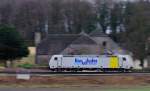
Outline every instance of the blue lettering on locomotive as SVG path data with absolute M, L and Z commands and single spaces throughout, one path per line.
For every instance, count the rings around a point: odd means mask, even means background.
M 75 64 L 78 65 L 97 65 L 98 61 L 97 59 L 91 58 L 83 59 L 79 58 L 75 58 Z

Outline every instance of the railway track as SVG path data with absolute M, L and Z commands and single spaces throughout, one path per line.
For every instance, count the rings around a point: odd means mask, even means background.
M 118 75 L 122 76 L 120 75 L 133 76 L 131 75 L 136 76 L 150 76 L 150 72 L 49 72 L 51 71 L 43 72 L 35 72 L 26 71 L 22 72 L 0 72 L 0 76 L 14 76 L 18 74 L 28 74 L 32 76 L 102 76 L 100 75 L 105 76 L 103 75 L 108 76 L 112 75 L 113 76 Z

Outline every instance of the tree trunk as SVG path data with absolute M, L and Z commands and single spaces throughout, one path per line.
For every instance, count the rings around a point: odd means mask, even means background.
M 13 67 L 14 63 L 13 64 L 13 60 L 10 60 L 10 67 Z
M 7 67 L 7 61 L 4 61 L 4 65 L 6 69 Z
M 8 60 L 6 61 L 5 62 L 5 67 L 7 68 L 11 67 L 10 61 Z
M 140 65 L 142 68 L 143 70 L 144 66 L 144 59 L 140 59 L 140 63 L 141 61 Z
M 147 59 L 148 61 L 148 66 L 150 69 L 150 57 L 149 55 Z

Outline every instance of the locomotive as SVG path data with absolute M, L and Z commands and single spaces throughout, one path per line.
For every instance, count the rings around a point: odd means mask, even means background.
M 74 72 L 81 71 L 103 71 L 101 72 L 110 71 L 119 71 L 123 72 L 132 70 L 133 66 L 133 60 L 131 56 L 129 55 L 53 55 L 50 60 L 49 62 L 49 66 L 51 71 L 62 71 L 60 72 L 67 71 L 76 71 Z

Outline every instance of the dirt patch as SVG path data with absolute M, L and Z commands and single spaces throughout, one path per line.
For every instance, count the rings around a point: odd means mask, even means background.
M 16 79 L 15 75 L 14 77 L 0 77 L 0 85 L 20 85 L 24 86 L 41 85 L 54 86 L 58 85 L 57 86 L 61 85 L 66 86 L 117 86 L 128 85 L 130 86 L 135 85 L 133 86 L 140 85 L 150 85 L 150 76 L 58 76 L 42 77 L 31 77 L 31 79 L 29 80 L 20 80 Z

